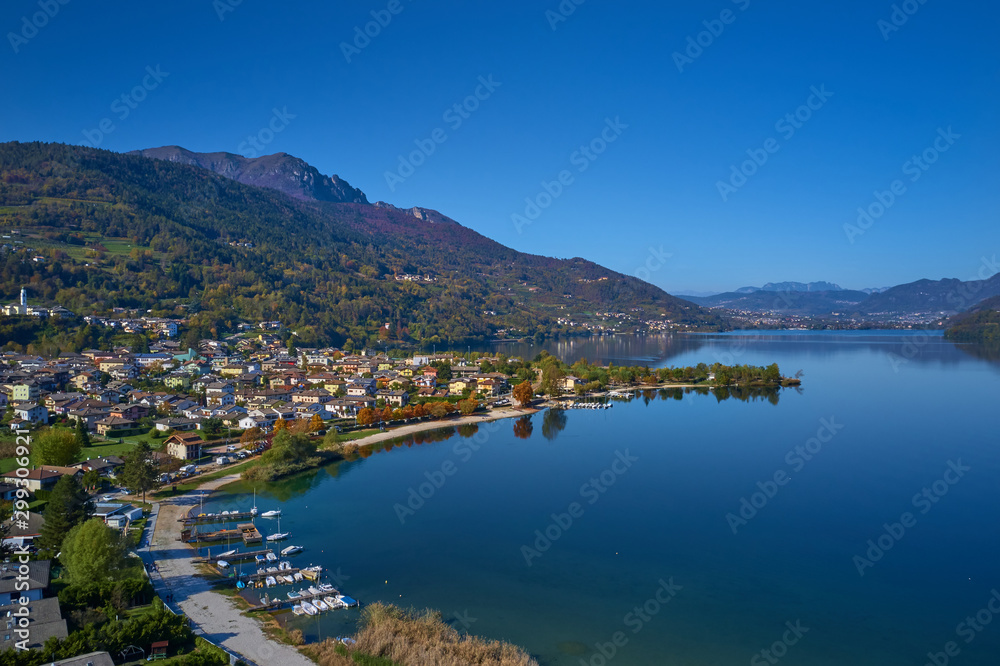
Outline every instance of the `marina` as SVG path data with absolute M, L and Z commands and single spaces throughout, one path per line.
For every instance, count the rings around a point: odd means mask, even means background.
M 199 532 L 193 528 L 187 528 L 181 531 L 180 541 L 187 543 L 204 543 L 218 541 L 228 541 L 240 538 L 245 544 L 261 543 L 263 538 L 260 532 L 253 523 L 241 523 L 234 529 L 224 529 L 207 532 Z
M 228 513 L 224 511 L 220 513 L 204 513 L 179 519 L 179 521 L 187 525 L 214 523 L 252 519 L 258 516 L 256 509 L 245 512 L 234 512 Z

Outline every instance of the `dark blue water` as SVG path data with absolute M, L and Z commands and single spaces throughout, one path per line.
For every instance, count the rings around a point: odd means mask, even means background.
M 378 600 L 439 609 L 457 628 L 523 645 L 544 664 L 602 664 L 607 654 L 615 664 L 714 664 L 922 665 L 952 641 L 950 663 L 972 666 L 1000 663 L 1000 618 L 987 608 L 994 590 L 1000 590 L 1000 437 L 1000 366 L 987 355 L 924 335 L 797 333 L 757 336 L 694 336 L 633 342 L 625 352 L 651 365 L 688 365 L 700 362 L 778 363 L 784 374 L 803 373 L 801 390 L 785 389 L 778 400 L 718 400 L 714 395 L 646 396 L 607 410 L 534 415 L 528 439 L 516 437 L 511 419 L 439 442 L 404 445 L 258 489 L 257 505 L 284 509 L 281 528 L 307 549 L 296 561 L 321 563 L 340 575 L 343 590 L 367 603 Z M 357 614 L 352 610 L 292 623 L 314 638 L 346 633 Z M 214 496 L 213 507 L 224 508 L 248 488 L 234 486 Z M 426 497 L 407 504 L 411 490 Z M 577 353 L 597 359 L 595 347 Z

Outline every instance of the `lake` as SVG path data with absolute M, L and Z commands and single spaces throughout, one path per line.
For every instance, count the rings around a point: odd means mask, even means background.
M 1000 535 L 999 365 L 995 356 L 927 334 L 891 332 L 792 332 L 604 339 L 499 350 L 533 356 L 544 347 L 572 362 L 575 358 L 661 366 L 709 363 L 779 364 L 785 376 L 802 371 L 802 387 L 771 396 L 720 400 L 715 394 L 650 393 L 602 410 L 572 410 L 430 435 L 257 489 L 260 510 L 282 507 L 281 529 L 306 550 L 293 561 L 324 564 L 346 593 L 359 599 L 438 609 L 457 629 L 522 645 L 544 665 L 755 664 L 859 665 L 997 664 L 1000 650 Z M 352 632 L 356 609 L 291 621 L 312 639 Z M 237 483 L 213 495 L 205 510 L 245 506 L 250 488 Z M 275 521 L 257 520 L 265 533 L 278 530 Z

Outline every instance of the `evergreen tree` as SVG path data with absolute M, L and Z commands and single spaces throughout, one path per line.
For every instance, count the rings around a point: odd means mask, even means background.
M 125 486 L 134 493 L 141 493 L 144 502 L 146 492 L 160 486 L 159 477 L 160 477 L 159 468 L 153 457 L 151 448 L 146 441 L 140 441 L 135 448 L 123 457 L 124 464 L 118 478 Z
M 87 512 L 88 496 L 74 476 L 66 475 L 61 477 L 54 487 L 52 493 L 44 511 L 44 521 L 39 538 L 39 546 L 41 550 L 46 551 L 52 556 L 59 551 L 68 532 L 85 519 Z
M 77 420 L 75 432 L 75 440 L 81 449 L 89 447 L 91 444 L 89 434 L 85 425 L 85 422 L 83 418 Z

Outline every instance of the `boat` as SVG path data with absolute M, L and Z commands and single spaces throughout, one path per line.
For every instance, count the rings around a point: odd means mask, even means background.
M 266 558 L 262 555 L 256 555 L 255 557 L 255 561 L 259 564 L 264 562 Z
M 281 516 L 281 509 L 272 510 L 261 513 L 259 517 L 266 518 L 277 518 Z
M 341 601 L 347 607 L 358 605 L 358 601 L 348 596 L 344 595 L 337 595 L 337 600 Z
M 301 597 L 302 596 L 301 592 L 292 590 L 294 591 L 288 591 L 287 595 L 289 599 L 297 599 Z
M 276 541 L 284 540 L 290 537 L 292 533 L 283 533 L 277 532 L 266 537 L 266 540 L 271 542 Z
M 292 545 L 285 548 L 280 551 L 282 556 L 287 556 L 295 554 L 303 551 L 303 546 Z
M 286 560 L 283 560 L 279 562 L 279 567 L 278 565 L 279 570 L 290 570 L 292 567 L 290 562 Z
M 320 591 L 327 592 L 335 592 L 336 590 L 334 586 L 328 583 L 322 583 L 317 586 Z
M 220 558 L 224 559 L 228 557 L 231 557 L 237 554 L 237 550 L 236 549 L 232 549 L 219 554 L 217 557 Z
M 321 590 L 314 586 L 310 586 L 306 589 L 310 595 L 319 595 L 321 594 Z
M 320 612 L 331 610 L 331 608 L 326 605 L 322 600 L 317 598 L 311 602 Z
M 297 582 L 302 582 L 300 581 L 304 580 L 304 576 L 299 572 L 295 572 L 293 575 L 293 579 Z
M 300 615 L 304 614 L 304 610 L 302 608 L 300 604 L 294 604 L 292 608 L 292 612 L 296 615 Z
M 285 575 L 280 577 L 280 578 L 284 584 L 290 584 L 294 583 L 294 579 L 289 575 Z
M 255 487 L 254 490 L 254 502 L 253 506 L 250 511 L 251 516 L 257 516 L 259 512 L 259 511 L 256 505 L 256 496 Z
M 307 601 L 303 601 L 301 605 L 306 614 L 313 616 L 317 615 L 319 611 L 314 605 Z
M 237 589 L 244 589 L 246 586 L 244 582 L 242 581 L 238 581 L 237 584 Z
M 344 603 L 332 596 L 326 596 L 323 600 L 331 609 L 335 609 L 347 607 Z
M 265 582 L 268 587 L 277 585 L 276 579 L 272 576 L 268 576 L 265 580 Z
M 217 561 L 217 566 L 222 569 L 228 568 L 230 566 L 228 562 L 225 560 L 221 559 Z
M 272 552 L 268 552 L 265 557 L 268 562 L 274 562 L 278 560 L 278 557 Z

